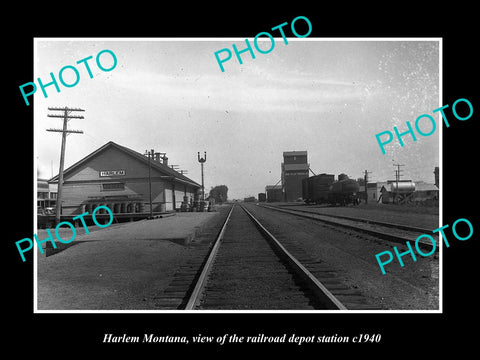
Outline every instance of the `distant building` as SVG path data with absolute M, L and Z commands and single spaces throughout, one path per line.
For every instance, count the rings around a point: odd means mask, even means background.
M 426 183 L 422 181 L 418 181 L 417 180 L 416 185 L 415 191 L 413 195 L 412 200 L 417 202 L 429 200 L 438 200 L 439 198 L 439 191 L 438 187 L 434 184 Z
M 369 203 L 380 202 L 381 198 L 381 191 L 382 187 L 386 186 L 388 182 L 376 182 L 374 183 L 368 183 L 367 186 L 367 191 L 368 199 Z
M 37 178 L 37 205 L 43 209 L 56 207 L 57 191 L 57 184 L 49 184 L 47 179 Z
M 289 151 L 283 153 L 284 162 L 281 165 L 281 177 L 284 200 L 288 202 L 295 201 L 299 198 L 302 198 L 302 179 L 308 178 L 309 166 L 307 159 L 307 151 Z
M 440 186 L 439 181 L 439 167 L 435 167 L 434 172 L 435 182 L 435 186 L 439 189 Z

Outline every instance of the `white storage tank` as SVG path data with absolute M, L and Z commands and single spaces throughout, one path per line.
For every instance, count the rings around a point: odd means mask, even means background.
M 415 191 L 415 183 L 414 183 L 410 181 L 407 182 L 403 181 L 401 182 L 393 182 L 389 185 L 391 186 L 390 191 L 393 193 L 401 193 L 399 194 L 411 193 Z

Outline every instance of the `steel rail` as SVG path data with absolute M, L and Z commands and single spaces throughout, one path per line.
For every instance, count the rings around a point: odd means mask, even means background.
M 200 275 L 185 307 L 185 310 L 194 310 L 200 300 L 206 281 L 211 269 L 221 241 L 225 232 L 226 227 L 230 219 L 233 210 L 235 206 L 235 203 L 231 208 L 221 229 L 219 233 L 204 265 L 202 271 Z
M 412 240 L 403 235 L 401 236 L 393 234 L 366 228 L 350 224 L 342 223 L 334 220 L 334 217 L 327 215 L 311 212 L 287 209 L 262 205 L 259 207 L 261 207 L 297 216 L 306 218 L 311 220 L 320 221 L 331 225 L 338 226 L 361 232 L 366 233 L 373 236 L 393 242 L 404 243 L 409 240 Z M 432 249 L 432 244 L 429 242 L 421 240 L 423 241 L 418 241 L 418 245 L 423 248 L 428 249 Z M 353 219 L 342 219 L 349 221 L 357 221 L 354 217 Z M 374 225 L 383 226 L 380 224 L 371 224 Z M 436 234 L 428 234 L 434 237 Z M 329 217 L 333 220 L 324 219 Z M 413 232 L 417 232 L 419 231 L 409 230 Z M 428 231 L 431 233 L 431 230 Z
M 240 206 L 251 219 L 262 234 L 272 244 L 275 249 L 281 253 L 287 262 L 294 271 L 296 275 L 300 277 L 305 282 L 307 286 L 315 295 L 328 309 L 347 310 L 347 309 L 323 284 L 290 253 L 255 217 L 244 207 L 240 205 Z
M 433 229 L 429 229 L 400 224 L 385 222 L 363 218 L 360 218 L 342 215 L 330 214 L 319 213 L 302 209 L 288 209 L 288 210 L 296 211 L 311 214 L 330 217 L 361 222 L 378 225 L 410 231 L 414 232 L 425 233 L 430 233 Z M 269 208 L 275 208 L 271 206 L 263 205 L 261 206 Z M 286 210 L 287 208 L 283 206 L 279 206 Z

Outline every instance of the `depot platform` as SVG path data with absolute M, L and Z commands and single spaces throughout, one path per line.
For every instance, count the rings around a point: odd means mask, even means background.
M 217 212 L 204 212 L 178 213 L 174 216 L 133 222 L 114 224 L 104 229 L 92 227 L 88 235 L 81 226 L 74 241 L 57 253 L 42 254 L 37 250 L 36 268 L 37 272 L 37 310 L 99 310 L 152 309 L 154 296 L 167 286 L 177 267 L 195 251 L 195 236 L 221 213 L 221 209 Z M 42 240 L 47 237 L 46 230 L 39 230 L 37 237 Z M 60 231 L 72 231 L 61 228 Z

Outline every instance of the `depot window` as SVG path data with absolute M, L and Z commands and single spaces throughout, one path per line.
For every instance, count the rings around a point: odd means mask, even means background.
M 116 182 L 118 183 L 103 183 L 102 186 L 102 190 L 105 191 L 112 191 L 125 190 L 125 185 L 124 183 L 120 183 Z

